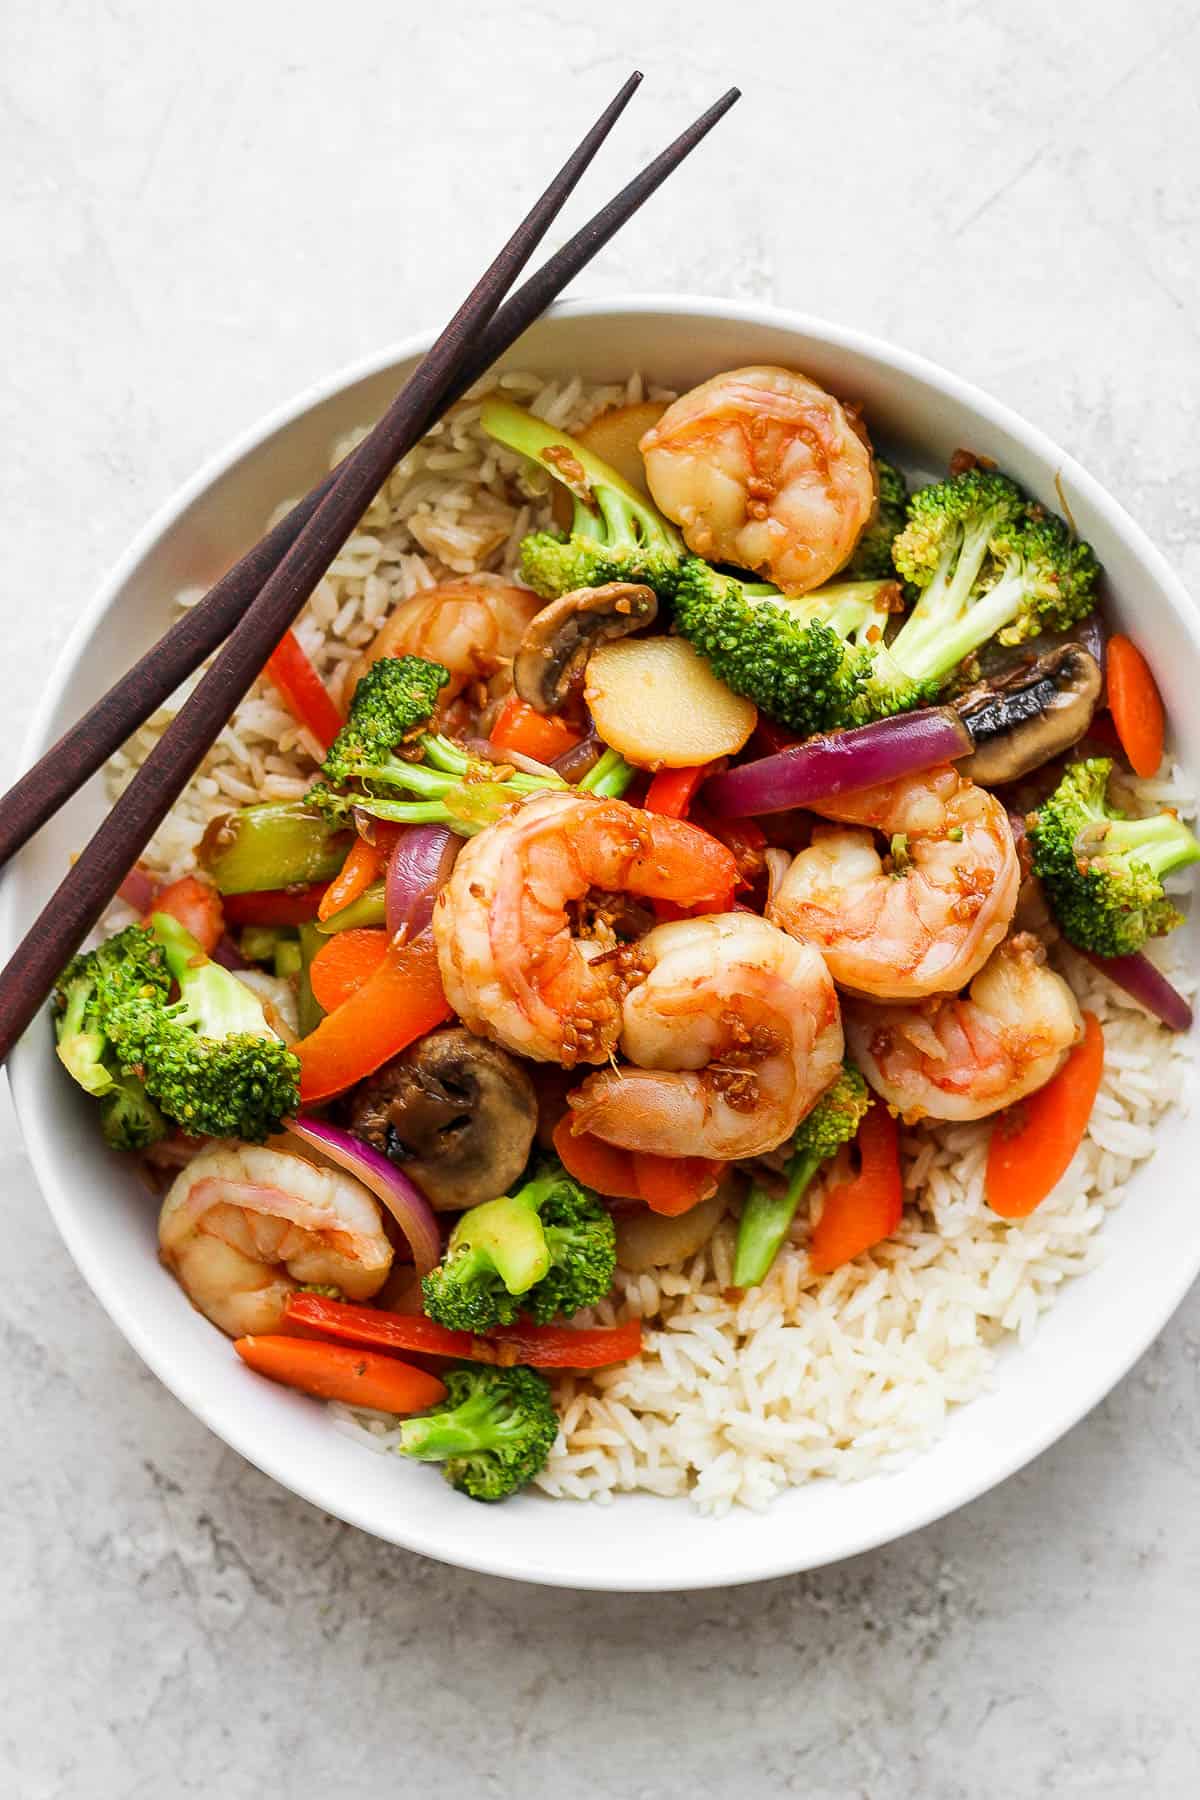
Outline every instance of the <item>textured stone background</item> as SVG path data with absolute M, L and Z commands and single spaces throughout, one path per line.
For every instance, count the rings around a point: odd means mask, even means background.
M 995 390 L 1063 442 L 1119 494 L 1195 586 L 1200 575 L 1200 434 L 1195 381 L 1200 279 L 1200 19 L 1186 0 L 1094 0 L 1089 6 L 942 0 L 724 6 L 618 0 L 587 10 L 536 0 L 453 9 L 355 0 L 155 5 L 152 0 L 5 0 L 0 10 L 0 453 L 4 463 L 4 743 L 15 746 L 42 672 L 84 597 L 140 524 L 205 455 L 319 373 L 446 314 L 558 154 L 636 60 L 651 78 L 579 201 L 587 206 L 734 78 L 748 96 L 700 156 L 593 267 L 590 292 L 674 288 L 775 299 L 896 338 Z M 771 1794 L 972 1800 L 978 1795 L 1185 1796 L 1198 1791 L 1196 1653 L 1200 1643 L 1200 1304 L 1194 1298 L 1110 1401 L 1030 1470 L 966 1512 L 891 1548 L 814 1576 L 725 1593 L 623 1599 L 541 1591 L 444 1569 L 373 1542 L 292 1499 L 225 1450 L 144 1371 L 83 1288 L 45 1216 L 3 1099 L 0 1178 L 10 1247 L 0 1302 L 5 1458 L 0 1490 L 0 1793 L 32 1800 L 392 1791 L 552 1797 Z

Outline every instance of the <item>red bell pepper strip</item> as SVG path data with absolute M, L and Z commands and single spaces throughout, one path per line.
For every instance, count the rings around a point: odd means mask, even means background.
M 227 923 L 237 926 L 246 925 L 280 926 L 304 924 L 317 919 L 319 904 L 328 884 L 314 883 L 306 886 L 285 889 L 257 891 L 225 896 L 223 904 Z
M 314 1294 L 292 1294 L 287 1305 L 287 1320 L 341 1341 L 384 1351 L 449 1357 L 508 1366 L 518 1364 L 547 1368 L 594 1368 L 625 1361 L 641 1352 L 641 1322 L 633 1319 L 619 1326 L 590 1328 L 526 1323 L 496 1327 L 485 1336 L 449 1329 L 420 1314 L 403 1314 L 341 1302 Z
M 234 1348 L 243 1361 L 257 1373 L 321 1399 L 336 1400 L 349 1405 L 398 1413 L 415 1413 L 436 1404 L 445 1397 L 446 1387 L 437 1377 L 390 1356 L 339 1344 L 280 1334 L 246 1336 L 235 1340 Z
M 645 810 L 664 816 L 683 819 L 687 817 L 694 797 L 710 772 L 711 764 L 661 769 L 653 776 L 643 804 Z
M 826 1274 L 890 1236 L 900 1224 L 903 1210 L 902 1182 L 899 1157 L 899 1135 L 896 1120 L 880 1100 L 874 1098 L 861 1122 L 855 1142 L 862 1163 L 858 1174 L 827 1188 L 823 1209 L 810 1241 L 809 1254 L 812 1269 Z
M 1084 1135 L 1104 1071 L 1104 1039 L 1098 1016 L 1084 1011 L 1084 1038 L 1071 1052 L 1060 1071 L 1050 1082 L 999 1117 L 991 1133 L 984 1190 L 991 1209 L 1004 1219 L 1026 1218 L 1044 1200 L 1066 1171 Z
M 355 993 L 294 1046 L 301 1065 L 300 1093 L 302 1101 L 310 1104 L 346 1090 L 449 1016 L 451 1009 L 443 993 L 432 934 L 425 931 L 401 947 L 390 941 L 377 969 Z
M 497 717 L 490 736 L 491 749 L 502 755 L 508 752 L 515 752 L 544 763 L 549 763 L 581 741 L 581 736 L 558 715 L 543 715 L 514 693 L 507 697 Z
M 224 934 L 225 920 L 221 894 L 210 884 L 190 874 L 164 887 L 153 897 L 146 916 L 161 911 L 176 920 L 194 938 L 206 955 L 211 956 Z
M 293 717 L 310 732 L 324 750 L 328 750 L 341 728 L 343 721 L 329 693 L 292 630 L 288 630 L 268 660 L 265 672 L 280 693 Z

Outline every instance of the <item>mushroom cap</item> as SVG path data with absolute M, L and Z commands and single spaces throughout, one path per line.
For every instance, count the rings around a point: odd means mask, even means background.
M 537 1123 L 537 1102 L 532 1082 L 520 1062 L 506 1051 L 460 1026 L 431 1032 L 364 1082 L 350 1098 L 349 1128 L 405 1169 L 437 1210 L 459 1211 L 502 1195 L 514 1185 L 526 1166 Z
M 581 674 L 588 657 L 599 644 L 621 638 L 652 623 L 657 615 L 658 601 L 653 589 L 640 583 L 612 582 L 563 594 L 539 611 L 524 630 L 513 664 L 513 682 L 519 697 L 544 714 L 556 713 L 568 700 L 572 684 Z
M 973 755 L 957 765 L 961 774 L 984 786 L 1003 785 L 1035 770 L 1078 742 L 1090 725 L 1102 691 L 1102 672 L 1096 659 L 1081 643 L 1067 642 L 985 688 L 972 690 L 957 705 L 976 745 Z

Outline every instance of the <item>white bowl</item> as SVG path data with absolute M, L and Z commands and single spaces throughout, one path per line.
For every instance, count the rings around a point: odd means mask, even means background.
M 10 1078 L 29 1154 L 54 1218 L 81 1272 L 128 1341 L 179 1399 L 243 1456 L 300 1496 L 383 1539 L 464 1567 L 537 1582 L 613 1590 L 680 1589 L 746 1582 L 818 1566 L 899 1537 L 976 1497 L 1035 1457 L 1099 1401 L 1161 1330 L 1200 1268 L 1188 1122 L 1174 1115 L 1163 1128 L 1157 1158 L 1135 1178 L 1125 1206 L 1104 1224 L 1105 1264 L 1065 1290 L 1029 1348 L 1002 1354 L 995 1391 L 953 1414 L 943 1441 L 900 1473 L 843 1486 L 826 1480 L 786 1494 L 763 1516 L 740 1510 L 718 1522 L 698 1517 L 686 1503 L 632 1495 L 604 1508 L 525 1497 L 488 1509 L 455 1494 L 430 1470 L 372 1454 L 337 1431 L 323 1407 L 256 1378 L 234 1358 L 227 1340 L 196 1314 L 155 1258 L 155 1205 L 126 1164 L 100 1149 L 89 1106 L 56 1067 L 48 1021 L 33 1027 L 11 1059 Z M 1060 475 L 1074 518 L 1107 569 L 1109 611 L 1132 625 L 1159 678 L 1184 766 L 1200 770 L 1200 632 L 1186 592 L 1141 531 L 1083 469 L 1007 408 L 926 361 L 855 332 L 768 308 L 684 297 L 563 305 L 528 334 L 507 362 L 546 371 L 578 370 L 587 380 L 621 379 L 635 367 L 681 389 L 720 369 L 760 360 L 793 365 L 864 405 L 872 430 L 938 467 L 959 444 L 985 452 L 1050 503 Z M 90 604 L 50 678 L 25 750 L 31 761 L 166 627 L 175 590 L 214 578 L 257 537 L 272 507 L 316 481 L 334 438 L 378 413 L 429 340 L 422 338 L 381 354 L 307 392 L 218 456 L 150 523 Z M 11 948 L 104 808 L 95 782 L 53 821 L 7 874 L 0 923 Z

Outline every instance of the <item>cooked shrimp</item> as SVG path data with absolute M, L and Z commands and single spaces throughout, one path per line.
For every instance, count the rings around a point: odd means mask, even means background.
M 814 829 L 811 845 L 794 858 L 767 909 L 768 916 L 790 933 L 819 947 L 838 986 L 879 1000 L 904 1000 L 961 990 L 1005 936 L 1015 909 L 1020 881 L 1018 858 L 1005 808 L 994 796 L 959 776 L 952 767 L 942 767 L 820 804 L 815 810 L 844 823 Z M 874 835 L 878 831 L 891 839 L 891 853 L 885 858 Z
M 1068 984 L 1046 965 L 1044 948 L 1033 935 L 1021 932 L 998 948 L 964 994 L 909 1006 L 879 1006 L 848 1000 L 844 1024 L 852 1057 L 875 1090 L 909 1121 L 925 1117 L 958 1121 L 986 1117 L 1044 1086 L 1057 1072 L 1084 1030 L 1078 1004 Z
M 196 1156 L 179 1174 L 166 1195 L 159 1218 L 160 1256 L 199 1311 L 230 1336 L 274 1332 L 280 1328 L 289 1295 L 302 1283 L 332 1284 L 350 1300 L 368 1300 L 382 1287 L 393 1258 L 375 1198 L 366 1187 L 345 1172 L 281 1151 L 229 1142 L 215 1145 Z
M 637 946 L 576 936 L 572 913 L 594 893 L 669 899 L 683 906 L 727 905 L 737 879 L 734 858 L 723 844 L 686 822 L 648 813 L 618 800 L 600 800 L 569 793 L 541 793 L 467 842 L 435 906 L 433 924 L 442 981 L 449 1002 L 467 1026 L 534 1060 L 572 1064 L 607 1060 L 621 1030 L 621 999 L 638 973 Z
M 351 687 L 373 662 L 383 657 L 410 654 L 437 661 L 449 670 L 451 679 L 443 698 L 452 698 L 472 682 L 487 681 L 512 660 L 526 627 L 544 603 L 529 590 L 511 584 L 454 578 L 405 598 L 394 608 L 369 647 L 355 663 L 350 676 Z
M 637 946 L 647 977 L 623 999 L 620 1049 L 631 1065 L 591 1075 L 569 1099 L 577 1126 L 625 1149 L 732 1160 L 766 1153 L 785 1141 L 837 1073 L 844 1048 L 837 994 L 819 953 L 753 914 L 734 912 L 655 926 Z
M 856 421 L 838 401 L 802 374 L 779 367 L 755 366 L 717 375 L 676 400 L 640 441 L 650 490 L 660 509 L 681 526 L 687 545 L 701 557 L 764 573 L 789 595 L 802 595 L 836 573 L 849 558 L 874 506 L 875 484 L 870 447 Z

